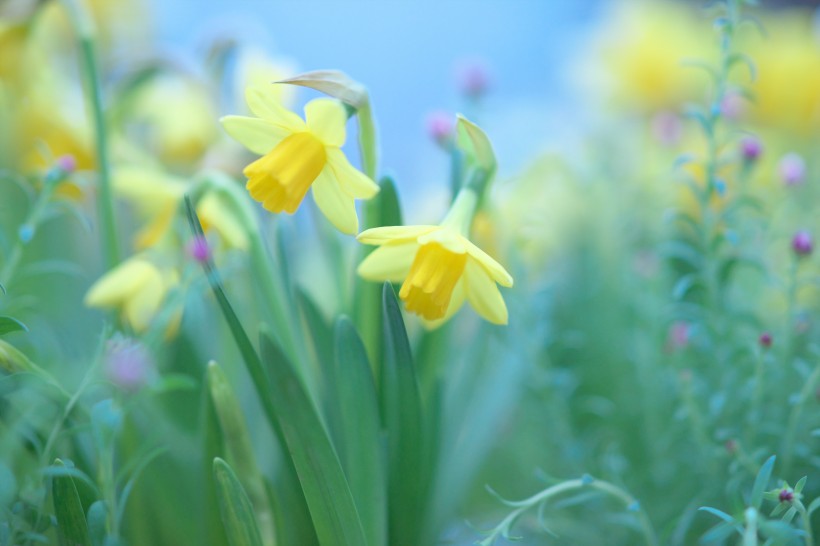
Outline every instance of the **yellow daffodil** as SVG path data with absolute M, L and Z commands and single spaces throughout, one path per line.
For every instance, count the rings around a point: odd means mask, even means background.
M 86 306 L 103 309 L 117 309 L 121 311 L 122 320 L 137 332 L 145 332 L 160 312 L 168 294 L 179 282 L 178 274 L 174 270 L 163 271 L 148 259 L 137 256 L 129 259 L 108 272 L 91 286 L 84 300 Z M 181 315 L 177 314 L 172 318 L 166 332 L 170 335 L 178 325 Z
M 408 310 L 419 315 L 428 321 L 443 321 L 449 319 L 462 305 L 466 299 L 483 318 L 495 324 L 506 324 L 508 320 L 507 307 L 496 284 L 511 288 L 513 280 L 509 273 L 496 261 L 475 245 L 464 235 L 468 232 L 477 198 L 473 191 L 462 191 L 453 207 L 441 225 L 395 226 L 369 229 L 359 235 L 358 240 L 365 244 L 380 245 L 359 265 L 358 272 L 365 280 L 403 282 L 399 295 Z
M 162 170 L 143 167 L 121 167 L 115 172 L 114 185 L 117 194 L 133 204 L 138 214 L 145 219 L 145 226 L 136 234 L 134 244 L 139 249 L 144 249 L 155 245 L 168 233 L 172 226 L 185 193 L 192 188 L 186 180 L 167 173 Z M 207 192 L 197 201 L 196 210 L 206 232 L 214 230 L 227 247 L 243 250 L 248 246 L 247 234 L 229 206 L 215 192 Z
M 305 105 L 305 120 L 284 108 L 271 93 L 252 87 L 245 93 L 250 110 L 258 117 L 227 116 L 220 119 L 228 134 L 252 151 L 263 156 L 245 168 L 244 173 L 248 178 L 247 188 L 253 198 L 269 211 L 295 213 L 311 186 L 315 203 L 332 224 L 344 233 L 353 234 L 359 231 L 354 199 L 371 199 L 378 191 L 378 186 L 364 174 L 352 166 L 340 148 L 345 142 L 346 109 L 338 100 L 324 98 L 316 99 Z

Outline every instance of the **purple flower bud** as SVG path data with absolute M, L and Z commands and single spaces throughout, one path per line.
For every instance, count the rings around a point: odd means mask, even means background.
M 783 488 L 779 493 L 778 497 L 780 502 L 791 503 L 794 499 L 794 492 L 789 488 Z
M 211 253 L 209 245 L 204 236 L 196 236 L 190 241 L 188 250 L 192 258 L 198 262 L 201 263 L 205 262 L 210 259 Z
M 669 330 L 668 339 L 669 344 L 672 349 L 682 349 L 688 346 L 690 339 L 690 326 L 687 322 L 681 321 L 677 321 L 671 325 Z
M 490 85 L 490 77 L 489 70 L 485 62 L 478 60 L 462 61 L 457 70 L 457 84 L 460 92 L 469 97 L 473 98 L 477 98 L 485 94 Z
M 454 134 L 455 126 L 454 117 L 450 114 L 443 111 L 436 111 L 431 113 L 427 116 L 426 123 L 427 132 L 430 137 L 439 144 L 443 144 L 450 140 Z
M 135 393 L 148 384 L 154 374 L 155 366 L 153 359 L 147 349 L 138 341 L 117 335 L 107 342 L 104 366 L 104 372 L 109 381 L 124 392 Z
M 770 348 L 773 342 L 772 334 L 768 332 L 762 332 L 759 337 L 759 341 L 760 345 L 764 348 Z
M 76 158 L 72 154 L 67 154 L 61 156 L 56 160 L 55 165 L 66 175 L 73 173 L 76 170 L 77 166 Z
M 722 100 L 720 106 L 720 112 L 722 116 L 731 121 L 735 121 L 743 117 L 746 111 L 746 104 L 743 96 L 738 93 L 730 92 L 725 95 Z
M 753 162 L 759 158 L 763 151 L 763 147 L 761 142 L 759 139 L 750 136 L 742 139 L 740 145 L 742 155 L 744 160 L 748 162 Z
M 782 158 L 779 164 L 779 173 L 784 183 L 788 186 L 800 185 L 804 182 L 806 171 L 806 167 L 805 162 L 801 156 L 795 153 L 789 153 Z
M 679 142 L 682 135 L 683 125 L 680 118 L 676 113 L 669 111 L 661 111 L 654 116 L 651 121 L 651 128 L 654 138 L 660 143 L 665 146 L 674 146 Z
M 794 252 L 799 256 L 807 256 L 811 254 L 813 250 L 813 241 L 811 236 L 806 230 L 801 230 L 795 234 L 792 240 L 792 247 Z
M 738 449 L 738 442 L 734 439 L 729 438 L 731 439 L 726 440 L 724 446 L 727 452 L 727 453 L 731 455 L 736 453 Z

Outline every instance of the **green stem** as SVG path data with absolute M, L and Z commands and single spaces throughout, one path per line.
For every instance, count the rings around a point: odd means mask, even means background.
M 745 512 L 745 518 L 746 524 L 743 535 L 743 546 L 758 546 L 758 536 L 757 529 L 758 513 L 756 509 L 752 507 L 748 507 Z
M 357 110 L 357 116 L 359 124 L 359 143 L 361 156 L 362 160 L 363 172 L 374 181 L 377 179 L 378 165 L 378 147 L 375 123 L 370 103 L 369 96 Z
M 512 526 L 524 512 L 549 500 L 564 493 L 580 489 L 595 489 L 620 500 L 630 509 L 635 509 L 641 524 L 642 535 L 646 544 L 650 546 L 658 546 L 657 538 L 651 523 L 646 513 L 633 497 L 622 489 L 606 481 L 584 478 L 580 479 L 569 480 L 546 489 L 527 499 L 509 504 L 516 507 L 490 534 L 487 538 L 479 543 L 483 546 L 488 546 L 492 544 L 506 532 L 510 530 Z
M 111 269 L 120 262 L 120 253 L 115 220 L 111 179 L 110 159 L 105 118 L 103 110 L 101 85 L 96 54 L 94 26 L 89 14 L 85 10 L 82 3 L 75 0 L 65 0 L 79 42 L 81 59 L 94 122 L 96 155 L 99 169 L 97 204 L 99 219 L 100 242 L 107 269 Z
M 802 522 L 803 527 L 806 534 L 804 538 L 806 546 L 813 546 L 815 543 L 813 537 L 813 533 L 810 518 L 806 508 L 801 501 L 796 499 L 795 502 L 795 506 L 801 516 Z
M 790 413 L 787 428 L 784 437 L 782 450 L 783 456 L 783 475 L 787 475 L 790 473 L 793 456 L 793 445 L 795 441 L 798 427 L 805 403 L 812 397 L 815 388 L 820 378 L 820 363 L 815 368 L 811 375 L 807 378 L 801 391 L 797 402 L 793 407 Z
M 38 195 L 21 228 L 8 259 L 0 272 L 0 279 L 6 286 L 10 285 L 22 257 L 24 248 L 35 235 L 43 214 L 57 184 L 64 179 L 64 174 L 55 167 L 45 177 L 42 190 Z M 29 231 L 26 235 L 22 234 L 24 228 Z

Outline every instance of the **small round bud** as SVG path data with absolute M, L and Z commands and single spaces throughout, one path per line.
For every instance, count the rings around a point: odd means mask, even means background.
M 806 175 L 806 167 L 804 159 L 799 155 L 795 153 L 789 153 L 782 158 L 779 164 L 779 173 L 785 185 L 790 186 L 795 186 L 803 183 Z
M 674 146 L 680 141 L 683 131 L 683 125 L 680 118 L 676 113 L 669 111 L 662 111 L 653 116 L 651 123 L 651 129 L 653 137 L 661 144 L 669 147 Z
M 747 162 L 753 162 L 759 158 L 763 151 L 763 147 L 761 141 L 754 137 L 750 136 L 742 139 L 740 143 L 740 148 L 743 159 Z
M 56 160 L 55 165 L 58 168 L 66 175 L 73 173 L 76 170 L 77 166 L 76 158 L 70 154 L 66 154 L 61 156 Z
M 794 491 L 789 488 L 783 488 L 779 493 L 778 497 L 780 502 L 787 503 L 791 503 L 794 499 Z
M 734 92 L 730 92 L 724 96 L 720 104 L 720 112 L 723 117 L 731 121 L 736 121 L 743 117 L 746 111 L 746 105 L 744 97 L 738 93 Z
M 155 367 L 153 359 L 145 346 L 135 340 L 122 337 L 118 335 L 107 342 L 104 366 L 104 372 L 109 381 L 124 392 L 131 393 L 137 392 L 149 383 L 154 373 Z
M 479 98 L 487 92 L 490 82 L 490 76 L 488 67 L 482 60 L 472 60 L 461 63 L 458 68 L 456 73 L 458 89 L 463 94 L 471 98 Z
M 771 333 L 767 332 L 762 332 L 759 337 L 759 343 L 762 347 L 767 349 L 771 347 L 773 340 Z
M 676 321 L 670 326 L 668 334 L 668 342 L 671 348 L 678 350 L 686 348 L 689 344 L 691 335 L 690 326 L 687 322 L 681 321 Z
M 196 236 L 190 241 L 188 250 L 191 257 L 196 261 L 200 263 L 204 263 L 210 259 L 211 255 L 209 244 L 204 236 Z
M 455 123 L 452 115 L 442 111 L 436 111 L 429 114 L 426 119 L 426 127 L 428 135 L 436 142 L 441 145 L 447 143 L 453 138 L 455 129 Z
M 813 250 L 813 241 L 811 236 L 806 230 L 801 230 L 795 234 L 792 240 L 792 250 L 799 256 L 807 256 L 811 254 Z
M 736 453 L 738 449 L 738 442 L 734 439 L 729 438 L 731 439 L 726 440 L 724 446 L 728 454 L 732 455 Z

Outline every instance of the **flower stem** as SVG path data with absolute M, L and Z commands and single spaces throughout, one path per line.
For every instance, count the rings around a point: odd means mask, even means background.
M 93 23 L 82 2 L 75 0 L 65 0 L 79 43 L 81 61 L 86 82 L 86 88 L 91 107 L 94 124 L 96 153 L 99 172 L 97 202 L 101 248 L 107 269 L 112 268 L 120 262 L 120 253 L 114 214 L 113 196 L 111 186 L 111 174 L 107 132 L 102 102 L 102 93 L 96 54 L 95 33 Z
M 637 511 L 641 526 L 641 530 L 645 543 L 649 546 L 658 546 L 657 537 L 646 513 L 633 497 L 617 486 L 608 482 L 585 477 L 580 479 L 570 480 L 563 482 L 548 488 L 527 499 L 509 504 L 516 507 L 489 535 L 486 539 L 478 543 L 483 546 L 489 546 L 502 536 L 509 532 L 512 526 L 524 512 L 549 500 L 561 494 L 579 489 L 595 489 L 608 495 L 621 500 L 629 509 Z
M 371 180 L 376 180 L 378 169 L 378 147 L 375 123 L 369 98 L 357 109 L 357 116 L 359 124 L 359 142 L 363 171 Z
M 800 514 L 805 534 L 804 538 L 806 546 L 811 546 L 815 544 L 813 537 L 812 527 L 811 525 L 810 516 L 806 508 L 801 501 L 796 499 L 795 502 L 795 506 Z

